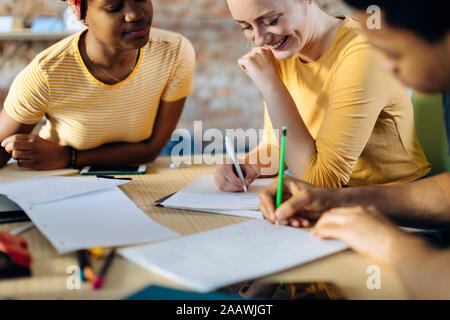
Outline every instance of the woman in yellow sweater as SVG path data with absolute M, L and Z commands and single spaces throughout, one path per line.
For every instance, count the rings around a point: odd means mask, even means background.
M 406 88 L 397 83 L 392 76 L 378 67 L 376 54 L 362 35 L 358 21 L 351 17 L 332 17 L 323 12 L 313 0 L 227 0 L 233 19 L 242 27 L 244 35 L 256 44 L 255 48 L 239 60 L 239 64 L 251 79 L 262 95 L 266 104 L 265 117 L 266 137 L 255 151 L 260 157 L 256 163 L 241 164 L 248 184 L 261 175 L 276 174 L 278 154 L 277 141 L 272 131 L 287 126 L 286 164 L 294 176 L 316 185 L 328 187 L 340 187 L 344 185 L 385 185 L 416 180 L 430 173 L 430 166 L 415 135 L 412 105 Z M 224 191 L 242 191 L 243 183 L 234 173 L 231 165 L 222 165 L 217 168 L 215 179 L 217 186 Z M 268 146 L 273 151 L 269 168 L 263 166 L 267 159 L 261 159 L 263 152 Z M 248 154 L 247 160 L 253 158 Z
M 87 29 L 61 41 L 39 54 L 16 78 L 11 87 L 0 116 L 0 168 L 11 156 L 18 161 L 18 166 L 36 169 L 51 169 L 89 165 L 115 166 L 150 162 L 158 156 L 166 144 L 179 119 L 187 96 L 192 93 L 195 56 L 191 43 L 182 35 L 151 27 L 153 16 L 153 9 L 151 0 L 126 0 L 116 1 L 94 0 L 69 0 L 77 16 L 87 25 Z M 37 135 L 30 134 L 35 126 L 45 115 L 47 122 Z

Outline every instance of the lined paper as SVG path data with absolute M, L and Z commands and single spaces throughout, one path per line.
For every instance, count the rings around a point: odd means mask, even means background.
M 233 225 L 176 239 L 149 245 L 123 249 L 120 252 L 125 258 L 153 272 L 200 292 L 209 292 L 228 285 L 264 276 L 312 261 L 331 254 L 344 250 L 349 247 L 344 243 L 336 240 L 321 240 L 311 235 L 308 231 L 282 226 L 275 226 L 264 220 L 255 220 Z

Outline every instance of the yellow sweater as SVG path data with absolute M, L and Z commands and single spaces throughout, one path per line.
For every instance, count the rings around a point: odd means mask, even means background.
M 412 104 L 407 90 L 389 74 L 380 68 L 377 60 L 376 53 L 362 35 L 358 21 L 351 17 L 345 17 L 330 47 L 322 57 L 313 63 L 304 63 L 297 57 L 277 62 L 280 76 L 295 102 L 299 112 L 316 144 L 316 152 L 311 158 L 305 169 L 301 178 L 309 183 L 326 187 L 340 187 L 344 185 L 386 185 L 413 181 L 424 176 L 430 172 L 430 167 L 415 134 Z M 272 126 L 267 110 L 265 112 L 266 142 L 270 137 Z
M 149 42 L 140 51 L 139 59 L 132 73 L 125 79 L 113 85 L 102 83 L 90 73 L 81 57 L 79 49 L 79 41 L 83 31 L 64 39 L 41 53 L 18 75 L 12 85 L 4 104 L 5 109 L 12 118 L 23 124 L 36 124 L 46 115 L 47 121 L 39 133 L 42 138 L 66 146 L 71 146 L 79 150 L 93 149 L 107 143 L 120 142 L 136 143 L 148 139 L 152 134 L 161 100 L 169 102 L 179 100 L 191 94 L 194 89 L 193 82 L 195 63 L 195 52 L 190 42 L 180 34 L 152 27 Z

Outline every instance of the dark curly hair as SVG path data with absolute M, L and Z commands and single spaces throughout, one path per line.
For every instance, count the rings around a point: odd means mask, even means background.
M 436 43 L 442 41 L 450 30 L 450 20 L 448 17 L 448 10 L 446 10 L 446 4 L 447 0 L 361 0 L 343 0 L 350 6 L 358 10 L 366 11 L 369 6 L 376 5 L 380 8 L 384 15 L 385 21 L 390 25 L 397 28 L 408 30 L 430 43 Z

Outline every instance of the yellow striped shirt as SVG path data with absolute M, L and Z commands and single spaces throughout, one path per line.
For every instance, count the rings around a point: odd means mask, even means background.
M 66 146 L 71 146 L 79 150 L 85 150 L 95 148 L 107 143 L 118 142 L 136 143 L 151 137 L 159 105 L 161 100 L 169 102 L 181 99 L 192 93 L 195 62 L 195 53 L 192 45 L 186 38 L 179 34 L 159 29 L 152 28 L 148 44 L 140 50 L 139 58 L 133 72 L 125 79 L 113 85 L 106 84 L 98 80 L 90 74 L 81 57 L 79 49 L 79 41 L 82 31 L 61 41 L 40 53 L 14 80 L 3 107 L 12 118 L 23 124 L 36 124 L 46 115 L 47 121 L 39 133 L 42 138 Z

